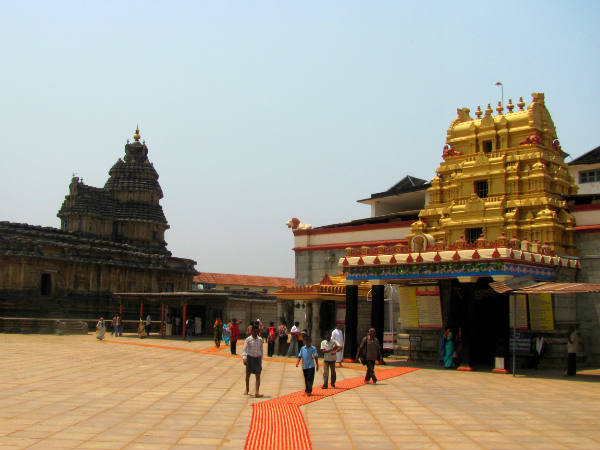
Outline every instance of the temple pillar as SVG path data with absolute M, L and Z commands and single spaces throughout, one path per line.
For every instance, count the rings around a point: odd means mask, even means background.
M 182 314 L 182 338 L 185 339 L 186 335 L 186 323 L 187 319 L 186 317 L 187 303 L 183 303 Z
M 140 300 L 140 319 L 143 319 L 143 300 Z
M 379 341 L 381 346 L 383 346 L 384 320 L 384 295 L 385 285 L 381 284 L 372 284 L 372 291 L 371 314 L 371 327 L 375 329 L 376 336 Z
M 161 317 L 160 334 L 161 338 L 164 338 L 165 334 L 165 309 L 164 302 L 161 302 Z
M 345 336 L 344 357 L 350 359 L 354 359 L 358 348 L 357 343 L 358 311 L 358 284 L 346 284 L 346 301 L 345 324 L 346 329 L 345 332 Z M 348 283 L 352 283 L 351 281 L 347 281 Z
M 312 325 L 311 336 L 313 343 L 314 347 L 320 348 L 320 343 L 322 339 L 319 325 L 320 323 L 320 307 L 321 303 L 313 300 L 312 305 L 312 319 L 311 321 Z
M 313 303 L 305 300 L 304 304 L 305 308 L 304 309 L 304 322 L 301 322 L 300 327 L 301 329 L 305 329 L 307 330 L 309 335 L 312 336 L 312 313 Z

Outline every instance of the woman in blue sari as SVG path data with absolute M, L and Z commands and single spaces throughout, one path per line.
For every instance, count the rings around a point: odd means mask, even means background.
M 454 368 L 454 362 L 453 358 L 455 349 L 454 343 L 453 334 L 449 328 L 448 328 L 444 334 L 445 341 L 444 356 L 444 368 L 449 369 Z

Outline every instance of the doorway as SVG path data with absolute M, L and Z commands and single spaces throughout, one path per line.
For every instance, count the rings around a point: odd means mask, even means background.
M 191 318 L 195 322 L 194 330 L 193 334 L 197 336 L 209 333 L 212 328 L 212 324 L 208 319 L 205 306 L 201 305 L 195 305 L 187 304 L 186 314 L 187 318 Z M 210 327 L 208 326 L 210 322 Z
M 334 301 L 324 301 L 320 303 L 319 318 L 319 329 L 321 338 L 327 330 L 331 332 L 335 327 L 336 323 L 336 305 Z
M 464 339 L 463 344 L 463 351 L 470 354 L 462 357 L 468 357 L 471 364 L 489 367 L 493 366 L 495 356 L 505 356 L 508 348 L 509 330 L 509 309 L 508 296 L 496 293 L 488 286 L 493 279 L 487 277 L 479 279 L 476 283 L 460 283 L 457 279 L 453 281 L 449 306 L 445 318 L 446 326 L 453 331 L 454 336 L 458 336 L 460 330 Z

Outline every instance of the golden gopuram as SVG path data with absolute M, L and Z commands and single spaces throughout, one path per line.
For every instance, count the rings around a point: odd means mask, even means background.
M 532 103 L 525 109 L 522 97 L 516 106 L 509 99 L 506 112 L 499 102 L 494 115 L 490 104 L 483 112 L 479 106 L 473 119 L 468 108 L 457 109 L 458 117 L 452 121 L 448 130 L 441 163 L 428 191 L 429 200 L 419 215 L 420 220 L 414 223 L 407 238 L 413 251 L 424 251 L 436 242 L 441 249 L 450 244 L 475 241 L 482 238 L 492 241 L 504 234 L 507 239 L 525 240 L 560 254 L 574 255 L 574 219 L 568 211 L 563 196 L 575 194 L 577 190 L 564 159 L 566 155 L 561 149 L 552 119 L 545 105 L 543 93 L 534 93 Z

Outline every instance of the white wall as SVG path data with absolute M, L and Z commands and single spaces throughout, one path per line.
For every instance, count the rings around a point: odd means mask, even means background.
M 350 243 L 355 242 L 372 241 L 389 240 L 404 239 L 410 231 L 410 226 L 400 226 L 400 227 L 377 229 L 369 229 L 357 231 L 318 234 L 314 235 L 300 235 L 294 237 L 294 247 L 303 247 L 330 244 Z
M 579 172 L 600 169 L 600 163 L 596 164 L 589 164 L 575 165 L 569 166 L 569 171 L 573 177 L 576 185 L 579 187 L 578 193 L 579 195 L 586 194 L 600 194 L 600 182 L 584 183 L 579 183 Z

